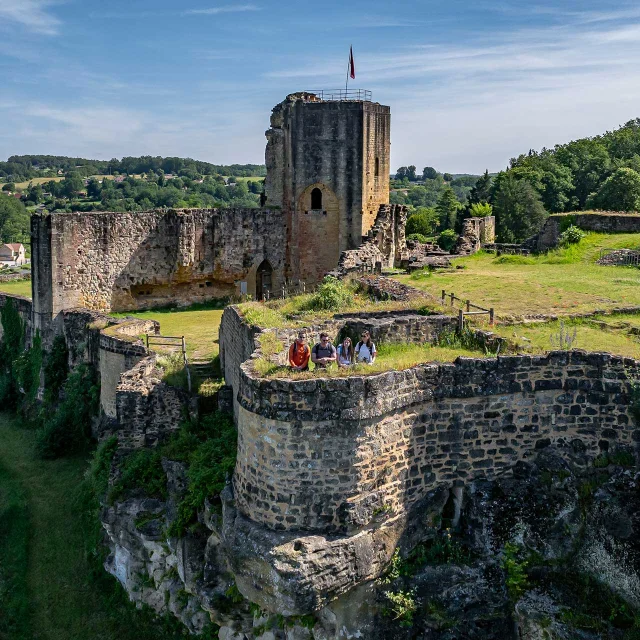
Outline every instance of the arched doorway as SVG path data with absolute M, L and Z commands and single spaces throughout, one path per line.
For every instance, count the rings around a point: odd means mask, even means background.
M 272 285 L 272 277 L 273 269 L 268 261 L 265 259 L 258 267 L 256 274 L 256 300 L 262 300 L 271 296 Z

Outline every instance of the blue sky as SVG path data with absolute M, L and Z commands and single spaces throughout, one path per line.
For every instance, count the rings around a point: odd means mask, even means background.
M 640 5 L 636 2 L 468 2 L 453 0 L 447 2 L 359 0 L 344 1 L 200 0 L 110 0 L 0 0 L 0 160 L 13 154 L 45 153 L 106 159 L 126 155 L 179 155 L 220 163 L 264 161 L 265 132 L 271 107 L 295 90 L 343 87 L 349 45 L 353 43 L 357 72 L 353 87 L 372 89 L 374 98 L 392 108 L 392 167 L 408 163 L 453 172 L 496 171 L 506 166 L 510 157 L 527 150 L 609 130 L 640 114 Z

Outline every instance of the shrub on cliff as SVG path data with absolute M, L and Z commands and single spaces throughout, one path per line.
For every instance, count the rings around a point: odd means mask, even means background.
M 352 289 L 343 281 L 331 276 L 326 276 L 318 288 L 316 292 L 309 301 L 309 310 L 319 310 L 338 311 L 345 306 L 353 303 L 354 293 Z
M 91 436 L 91 420 L 98 410 L 99 396 L 99 388 L 95 381 L 95 374 L 84 364 L 79 366 L 69 375 L 62 389 L 63 399 L 54 410 L 50 407 L 44 407 L 45 417 L 37 439 L 37 448 L 40 455 L 45 458 L 55 458 L 80 451 L 87 446 Z

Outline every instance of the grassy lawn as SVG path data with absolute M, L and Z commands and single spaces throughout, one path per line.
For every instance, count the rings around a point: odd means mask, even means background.
M 99 559 L 87 551 L 87 538 L 86 503 L 82 498 L 82 480 L 87 467 L 86 456 L 49 461 L 38 460 L 33 453 L 35 431 L 24 428 L 16 418 L 0 412 L 0 571 L 0 638 L 10 640 L 138 640 L 162 637 L 172 640 L 182 635 L 165 630 L 146 613 L 135 610 L 116 581 L 101 570 Z
M 168 336 L 185 336 L 186 340 L 188 357 L 192 359 L 207 360 L 215 359 L 219 352 L 219 330 L 223 309 L 213 304 L 197 304 L 187 308 L 161 309 L 139 312 L 130 312 L 112 315 L 120 317 L 131 316 L 138 318 L 155 320 L 159 322 L 161 334 Z
M 21 281 L 0 282 L 0 292 L 8 293 L 14 295 L 22 296 L 30 299 L 32 295 L 31 286 L 31 280 L 19 280 Z
M 603 329 L 598 322 L 578 319 L 564 322 L 564 329 L 572 338 L 575 330 L 575 340 L 572 347 L 589 351 L 609 352 L 614 354 L 640 359 L 640 337 L 629 333 L 624 329 Z M 522 324 L 508 326 L 498 325 L 493 329 L 496 333 L 509 339 L 511 343 L 515 345 L 518 352 L 535 353 L 540 353 L 558 348 L 552 341 L 557 345 L 560 328 L 560 321 L 546 323 Z M 608 316 L 605 322 L 613 327 L 618 326 L 618 316 Z M 636 326 L 640 326 L 640 316 L 635 317 Z
M 481 253 L 455 260 L 452 269 L 425 274 L 394 276 L 397 280 L 421 289 L 439 298 L 443 289 L 480 306 L 495 308 L 497 318 L 543 314 L 566 314 L 625 306 L 640 305 L 640 270 L 632 267 L 606 267 L 595 264 L 601 248 L 637 248 L 640 244 L 640 234 L 622 234 L 610 235 L 590 233 L 579 244 L 538 257 L 502 256 Z

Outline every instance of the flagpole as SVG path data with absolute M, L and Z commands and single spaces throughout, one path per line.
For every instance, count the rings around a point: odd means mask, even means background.
M 348 60 L 346 76 L 345 89 L 345 99 L 347 98 L 348 86 L 348 81 L 350 73 L 351 57 L 351 48 L 350 50 L 350 54 Z

